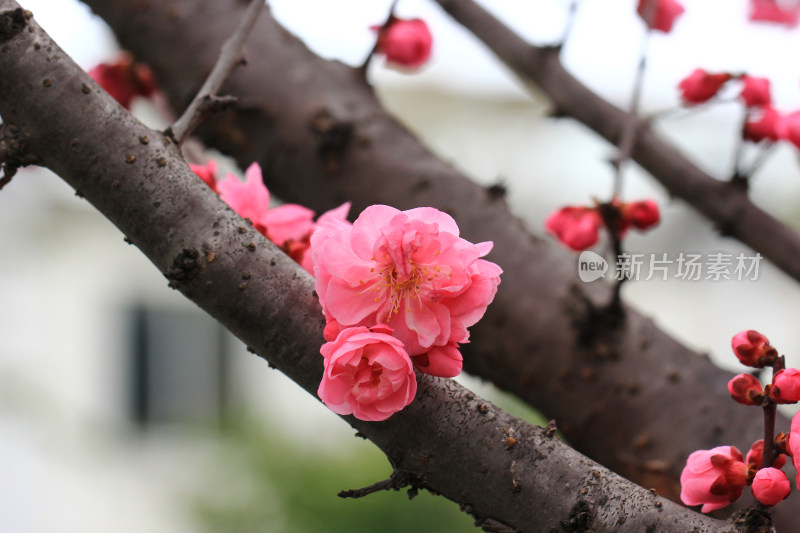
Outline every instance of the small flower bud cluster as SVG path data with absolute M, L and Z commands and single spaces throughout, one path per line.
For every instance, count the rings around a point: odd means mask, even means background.
M 628 203 L 624 203 L 615 198 L 610 203 L 591 206 L 568 206 L 560 209 L 549 216 L 545 224 L 547 231 L 557 237 L 563 244 L 572 249 L 578 251 L 586 249 L 596 244 L 599 238 L 599 231 L 605 224 L 602 213 L 604 209 L 613 213 L 618 235 L 621 239 L 631 227 L 641 231 L 649 230 L 660 222 L 660 214 L 658 206 L 653 200 L 644 200 Z
M 785 140 L 800 148 L 800 111 L 783 113 L 772 107 L 771 83 L 768 78 L 725 72 L 712 73 L 698 67 L 678 84 L 682 102 L 687 105 L 696 105 L 710 101 L 724 88 L 733 84 L 738 85 L 738 97 L 746 108 L 746 117 L 741 134 L 745 141 L 756 143 L 764 141 L 773 142 Z
M 790 483 L 782 469 L 786 462 L 786 455 L 792 457 L 795 467 L 800 466 L 800 415 L 795 415 L 788 435 L 780 433 L 774 438 L 767 450 L 763 439 L 753 443 L 745 458 L 734 446 L 723 446 L 708 450 L 697 450 L 690 455 L 681 475 L 681 500 L 687 505 L 702 505 L 701 511 L 705 513 L 724 507 L 741 497 L 745 487 L 749 484 L 755 499 L 765 506 L 772 506 L 787 498 L 791 490 Z M 772 367 L 774 372 L 772 382 L 764 388 L 758 378 L 751 374 L 739 374 L 729 381 L 728 390 L 735 401 L 747 405 L 763 406 L 765 410 L 772 409 L 773 416 L 775 404 L 800 402 L 800 370 L 784 367 L 784 360 L 770 344 L 765 336 L 754 330 L 746 330 L 735 335 L 732 340 L 732 350 L 742 364 L 755 368 Z M 796 482 L 800 485 L 800 474 Z

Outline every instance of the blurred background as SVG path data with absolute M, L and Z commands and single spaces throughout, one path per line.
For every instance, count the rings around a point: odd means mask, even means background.
M 268 366 L 172 289 L 137 250 L 123 242 L 123 235 L 55 176 L 38 168 L 22 171 L 0 196 L 0 532 L 206 532 L 471 531 L 471 520 L 452 503 L 426 493 L 411 501 L 397 493 L 376 494 L 360 500 L 339 500 L 337 491 L 365 486 L 388 476 L 391 470 L 383 455 L 312 397 Z M 482 184 L 504 183 L 511 208 L 537 234 L 548 214 L 561 206 L 609 197 L 613 148 L 571 120 L 549 118 L 547 100 L 520 84 L 487 50 L 427 0 L 400 0 L 397 15 L 426 18 L 435 37 L 432 61 L 418 74 L 406 75 L 385 68 L 378 57 L 368 73 L 385 105 L 436 152 Z M 651 37 L 643 97 L 645 115 L 677 107 L 677 83 L 696 67 L 770 77 L 776 108 L 786 112 L 800 109 L 800 65 L 793 56 L 800 47 L 800 30 L 747 22 L 747 0 L 683 0 L 687 10 L 671 34 Z M 750 328 L 762 330 L 795 366 L 800 365 L 800 338 L 793 314 L 799 294 L 797 284 L 762 260 L 756 281 L 638 281 L 625 286 L 624 298 L 688 346 L 711 355 L 722 366 L 738 370 L 728 344 L 733 333 Z M 618 106 L 627 106 L 645 31 L 635 12 L 635 0 L 581 0 L 563 54 L 564 63 L 578 78 Z M 320 55 L 359 65 L 373 43 L 369 26 L 384 20 L 389 0 L 272 0 L 272 13 Z M 627 167 L 623 199 L 656 198 L 662 206 L 663 224 L 646 235 L 632 234 L 626 244 L 631 251 L 667 253 L 753 253 L 735 241 L 719 237 L 712 226 L 681 201 L 671 200 L 658 183 L 632 164 Z M 733 100 L 692 113 L 678 112 L 656 122 L 656 127 L 709 174 L 724 180 L 731 173 L 740 119 L 740 106 Z M 113 58 L 118 48 L 108 28 L 81 3 L 71 0 L 24 0 L 20 1 L 75 60 L 86 69 Z M 800 227 L 800 175 L 796 148 L 779 145 L 753 181 L 753 200 L 794 227 Z M 540 44 L 560 42 L 567 24 L 568 0 L 480 0 L 527 39 Z M 538 414 L 480 381 L 464 376 L 464 384 L 526 419 L 541 424 Z M 150 102 L 139 100 L 132 110 L 154 128 L 165 124 Z

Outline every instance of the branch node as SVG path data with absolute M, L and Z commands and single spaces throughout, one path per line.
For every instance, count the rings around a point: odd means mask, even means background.
M 3 175 L 0 179 L 0 190 L 11 181 L 19 168 L 29 165 L 38 163 L 38 158 L 28 152 L 28 138 L 22 133 L 20 129 L 10 124 L 0 124 L 0 169 Z

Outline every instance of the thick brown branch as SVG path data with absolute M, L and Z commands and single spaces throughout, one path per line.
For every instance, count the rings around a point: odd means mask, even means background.
M 31 150 L 111 220 L 169 278 L 172 285 L 222 323 L 248 345 L 312 394 L 321 376 L 322 319 L 311 277 L 222 203 L 186 166 L 175 143 L 140 124 L 98 87 L 31 20 L 28 28 L 7 41 L 0 56 L 0 116 L 29 134 Z M 488 530 L 547 532 L 579 519 L 581 527 L 599 532 L 682 532 L 694 529 L 711 533 L 737 531 L 733 524 L 717 521 L 672 504 L 610 472 L 573 451 L 551 435 L 488 404 L 453 381 L 419 375 L 417 398 L 405 409 L 383 423 L 371 423 L 345 417 L 350 424 L 384 450 L 395 468 L 411 475 L 419 486 L 428 488 L 464 505 Z M 0 0 L 0 24 L 17 5 L 13 0 Z M 39 84 L 43 75 L 52 81 L 46 88 Z M 242 284 L 242 271 L 250 272 L 249 280 Z M 513 448 L 507 445 L 510 434 L 516 439 Z M 82 84 L 90 84 L 91 91 L 82 91 Z
M 637 120 L 637 134 L 631 157 L 667 188 L 671 194 L 685 200 L 716 224 L 722 234 L 733 237 L 757 251 L 789 275 L 800 282 L 800 235 L 750 201 L 746 188 L 733 186 L 713 178 L 701 170 L 649 128 L 643 120 Z M 436 0 L 454 19 L 476 35 L 480 39 L 525 82 L 534 83 L 549 96 L 561 116 L 569 116 L 581 122 L 613 144 L 617 144 L 629 120 L 627 113 L 612 105 L 590 90 L 565 70 L 559 59 L 558 48 L 536 47 L 526 42 L 472 0 Z
M 241 99 L 239 108 L 197 130 L 206 142 L 236 156 L 242 166 L 258 160 L 272 191 L 282 198 L 322 210 L 352 200 L 356 212 L 370 204 L 385 203 L 404 209 L 428 205 L 444 210 L 454 215 L 465 237 L 474 242 L 494 240 L 495 246 L 490 258 L 504 268 L 501 289 L 483 320 L 472 329 L 471 343 L 464 346 L 465 368 L 513 392 L 557 420 L 561 432 L 578 449 L 621 474 L 677 498 L 679 473 L 690 451 L 726 444 L 747 448 L 762 435 L 761 422 L 730 399 L 726 384 L 732 375 L 674 341 L 644 316 L 628 308 L 624 322 L 610 329 L 585 302 L 607 302 L 611 294 L 601 286 L 582 284 L 576 279 L 574 255 L 529 234 L 496 195 L 472 183 L 451 166 L 436 158 L 384 111 L 353 69 L 317 57 L 269 17 L 263 15 L 249 44 L 251 62 L 231 77 L 229 89 Z M 193 80 L 201 79 L 216 57 L 201 51 L 227 38 L 241 8 L 235 0 L 172 0 L 169 5 L 173 18 L 164 23 L 164 7 L 131 0 L 86 0 L 115 30 L 122 43 L 153 66 L 159 81 L 177 106 L 192 98 Z M 783 513 L 798 513 L 800 507 L 788 500 Z

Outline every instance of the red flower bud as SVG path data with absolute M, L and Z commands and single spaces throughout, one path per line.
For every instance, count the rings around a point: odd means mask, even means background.
M 743 84 L 743 88 L 740 95 L 747 107 L 762 107 L 771 105 L 770 84 L 770 80 L 763 77 L 754 77 L 745 75 L 741 77 Z
M 660 222 L 660 214 L 658 206 L 656 202 L 652 200 L 643 200 L 624 204 L 623 203 L 621 212 L 623 221 L 622 226 L 626 228 L 629 224 L 640 230 L 646 230 Z
M 760 470 L 756 473 L 751 487 L 754 496 L 762 505 L 772 506 L 787 498 L 791 490 L 790 484 L 784 472 L 776 468 L 765 468 Z
M 764 440 L 762 439 L 753 443 L 753 444 L 747 454 L 745 461 L 750 472 L 754 473 L 762 468 L 762 460 L 764 444 Z M 775 459 L 772 466 L 776 468 L 782 468 L 786 462 L 786 455 L 780 452 Z
M 747 119 L 744 126 L 742 134 L 745 140 L 757 143 L 763 140 L 778 141 L 782 136 L 782 130 L 784 126 L 783 118 L 779 112 L 770 106 L 764 106 L 748 112 Z
M 637 10 L 637 12 L 640 16 L 648 25 L 650 29 L 657 30 L 666 33 L 671 31 L 675 21 L 686 9 L 676 0 L 639 0 Z
M 773 365 L 778 356 L 777 352 L 769 343 L 768 339 L 760 333 L 754 330 L 745 330 L 735 335 L 732 340 L 732 347 L 735 354 L 742 364 L 753 367 L 760 368 Z
M 711 74 L 702 69 L 697 68 L 688 76 L 681 81 L 678 86 L 681 92 L 681 97 L 684 102 L 691 104 L 697 104 L 708 101 L 716 95 L 725 83 L 731 79 L 732 75 L 728 73 L 721 73 Z
M 568 206 L 560 209 L 548 217 L 545 224 L 546 229 L 560 240 L 563 244 L 576 251 L 584 250 L 594 245 L 598 239 L 598 230 L 603 224 L 602 218 L 596 209 L 583 206 Z
M 412 69 L 417 68 L 427 61 L 431 53 L 433 39 L 426 23 L 420 19 L 413 19 L 409 20 L 394 18 L 384 27 L 372 27 L 379 32 L 378 39 L 377 52 L 385 55 L 387 63 Z
M 797 403 L 800 399 L 800 370 L 793 368 L 787 368 L 781 370 L 774 375 L 773 382 L 770 392 L 773 399 L 778 403 Z
M 728 390 L 735 401 L 747 405 L 760 405 L 763 394 L 763 389 L 761 384 L 757 378 L 750 374 L 739 374 L 730 380 L 728 384 Z

